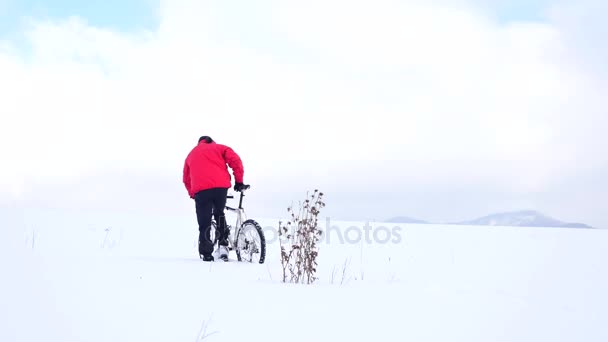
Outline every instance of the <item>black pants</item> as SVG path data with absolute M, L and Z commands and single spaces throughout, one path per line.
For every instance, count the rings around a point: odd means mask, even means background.
M 199 229 L 199 254 L 205 256 L 211 256 L 214 249 L 214 244 L 210 237 L 212 216 L 216 219 L 216 234 L 220 245 L 228 246 L 228 231 L 224 211 L 226 203 L 228 189 L 224 188 L 213 188 L 196 193 L 195 198 L 196 212 Z

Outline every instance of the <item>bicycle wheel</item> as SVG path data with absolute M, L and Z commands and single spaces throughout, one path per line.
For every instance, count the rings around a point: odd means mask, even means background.
M 216 245 L 219 239 L 219 236 L 216 234 L 217 224 L 214 219 L 212 219 L 210 232 L 209 233 L 210 241 L 212 241 L 214 246 Z
M 239 261 L 264 264 L 266 253 L 266 243 L 264 234 L 262 228 L 256 221 L 249 219 L 243 223 L 236 237 L 235 248 L 238 260 Z

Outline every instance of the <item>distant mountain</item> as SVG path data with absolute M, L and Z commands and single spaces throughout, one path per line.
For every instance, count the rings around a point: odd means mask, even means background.
M 388 223 L 403 223 L 422 224 L 428 224 L 429 222 L 408 217 L 402 216 L 397 216 L 399 217 L 394 217 L 387 220 L 385 221 Z
M 522 210 L 524 211 L 519 211 L 499 213 L 486 216 L 469 221 L 459 222 L 452 224 L 467 225 L 502 226 L 536 227 L 553 227 L 576 228 L 593 228 L 585 224 L 579 223 L 569 223 L 560 221 L 533 210 Z
M 461 225 L 498 226 L 534 227 L 551 227 L 574 228 L 594 228 L 590 226 L 582 223 L 571 223 L 565 222 L 555 219 L 533 210 L 524 210 L 520 211 L 506 212 L 493 214 L 468 221 L 456 222 L 446 224 Z M 403 216 L 397 216 L 384 221 L 390 223 L 430 224 L 434 223 Z

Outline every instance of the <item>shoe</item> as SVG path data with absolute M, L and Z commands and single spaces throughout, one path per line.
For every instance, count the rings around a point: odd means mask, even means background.
M 207 256 L 199 255 L 202 260 L 206 262 L 212 262 L 214 261 L 214 257 L 211 255 Z
M 228 256 L 229 252 L 227 246 L 219 245 L 218 250 L 219 258 L 224 261 L 228 261 Z

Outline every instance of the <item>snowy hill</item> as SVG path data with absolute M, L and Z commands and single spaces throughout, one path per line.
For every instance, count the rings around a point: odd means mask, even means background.
M 566 223 L 550 217 L 536 211 L 528 210 L 523 211 L 507 212 L 494 214 L 479 218 L 474 220 L 456 223 L 454 224 L 471 225 L 494 226 L 507 226 L 530 227 L 553 227 L 576 228 L 591 228 L 590 226 L 580 223 Z
M 40 216 L 25 216 L 7 223 L 0 217 L 0 335 L 0 341 L 82 341 L 145 342 L 238 341 L 293 342 L 319 340 L 361 341 L 474 342 L 575 342 L 608 342 L 608 306 L 606 264 L 608 257 L 608 230 L 502 228 L 404 224 L 374 225 L 366 231 L 366 223 L 332 221 L 319 249 L 318 282 L 312 285 L 282 284 L 276 219 L 259 220 L 267 235 L 269 246 L 266 264 L 261 265 L 237 263 L 203 263 L 196 253 L 196 226 L 193 217 L 164 217 L 112 216 L 95 214 L 76 216 L 50 212 Z
M 495 226 L 531 227 L 548 227 L 571 228 L 594 228 L 590 226 L 582 223 L 569 223 L 561 221 L 545 215 L 539 212 L 531 210 L 523 210 L 521 211 L 505 212 L 492 214 L 472 220 L 458 222 L 446 223 L 453 225 Z M 398 216 L 386 220 L 383 222 L 392 223 L 428 224 L 439 224 L 404 216 Z
M 429 223 L 429 222 L 422 220 L 412 218 L 404 216 L 399 216 L 388 219 L 384 222 L 391 223 L 406 223 L 421 224 L 425 224 Z

